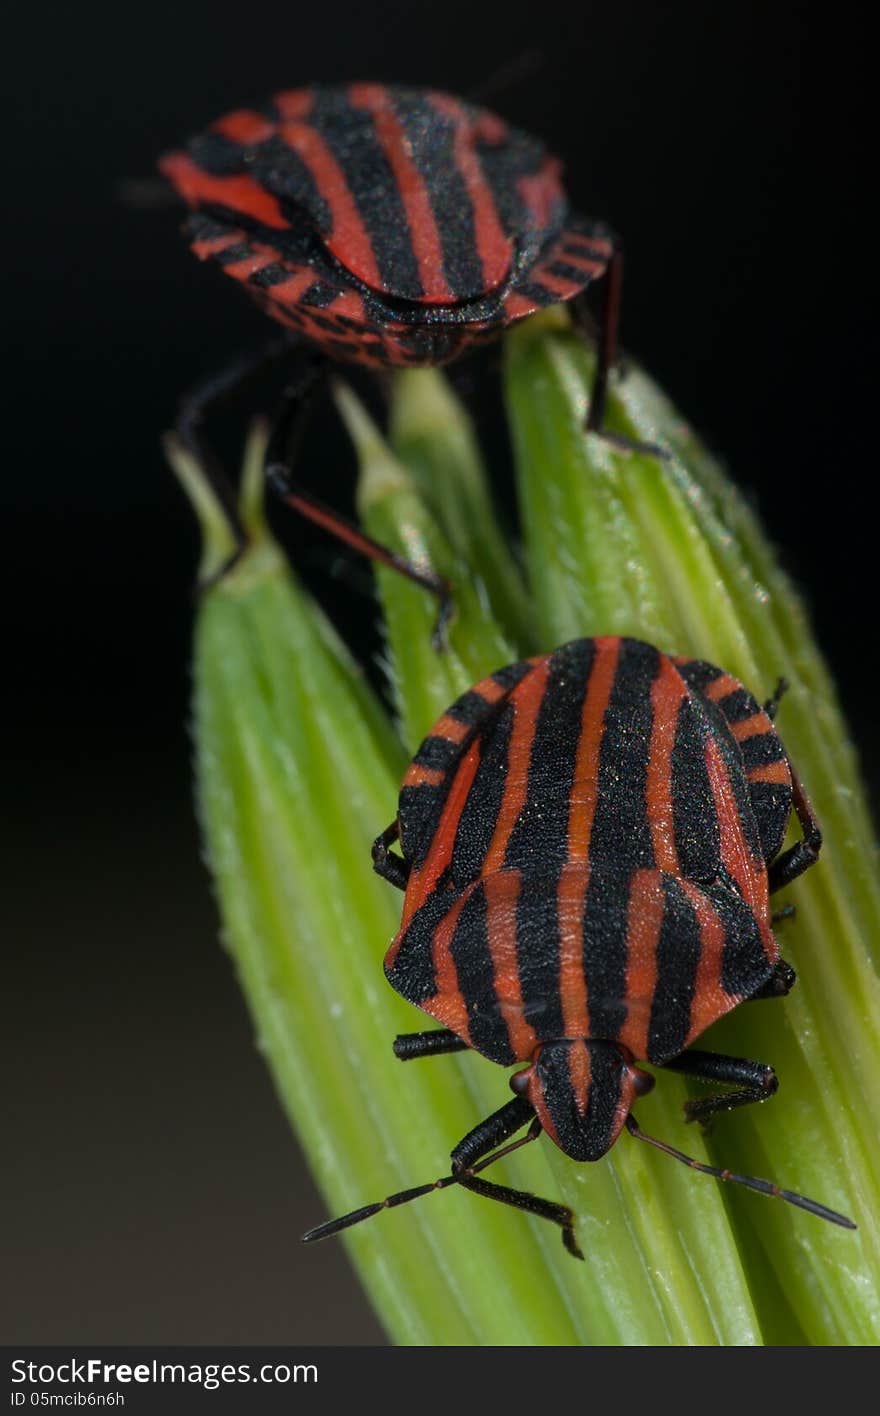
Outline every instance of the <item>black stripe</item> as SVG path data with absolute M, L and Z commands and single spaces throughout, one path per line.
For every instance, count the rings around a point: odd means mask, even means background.
M 433 960 L 433 945 L 435 931 L 456 899 L 456 895 L 437 887 L 423 903 L 413 916 L 403 936 L 393 965 L 384 967 L 388 981 L 401 996 L 417 1006 L 421 1006 L 438 992 Z
M 462 746 L 440 736 L 429 736 L 423 741 L 413 761 L 417 765 L 432 770 L 449 771 L 461 754 Z
M 707 699 L 703 701 L 713 736 L 724 764 L 733 794 L 743 837 L 754 857 L 759 860 L 763 859 L 760 837 L 749 794 L 749 784 L 745 778 L 739 746 L 733 738 L 726 720 L 717 705 Z
M 523 873 L 516 908 L 516 944 L 517 966 L 525 1020 L 534 1028 L 537 1035 L 542 1040 L 561 1037 L 565 1031 L 559 987 L 559 977 L 561 942 L 558 906 L 557 874 L 539 867 L 539 871 L 533 874 Z
M 749 795 L 759 830 L 764 861 L 771 861 L 778 853 L 782 845 L 791 811 L 792 795 L 791 787 L 787 784 L 754 782 L 749 784 Z
M 565 234 L 561 242 L 560 248 L 563 254 L 595 262 L 608 262 L 609 254 L 605 247 L 589 239 Z
M 261 288 L 269 288 L 285 282 L 290 279 L 293 272 L 291 268 L 276 262 L 272 262 L 261 269 L 254 272 L 248 279 L 251 284 Z
M 310 310 L 308 316 L 311 324 L 322 331 L 326 331 L 330 336 L 335 335 L 344 340 L 345 336 L 344 328 L 342 328 L 337 317 L 331 315 L 323 316 L 317 314 Z M 322 338 L 322 348 L 325 342 Z
M 716 808 L 711 787 L 705 752 L 709 729 L 700 701 L 688 698 L 681 702 L 671 760 L 671 789 L 675 848 L 683 877 L 695 880 L 711 880 L 715 876 L 720 858 L 720 839 Z
M 733 886 L 726 887 L 722 880 L 704 888 L 724 926 L 725 940 L 722 959 L 721 986 L 728 994 L 749 997 L 768 980 L 772 970 L 761 941 L 760 932 L 754 916 L 747 903 Z
M 193 242 L 215 240 L 230 233 L 231 227 L 228 220 L 215 217 L 200 210 L 189 215 L 184 223 L 183 229 L 188 238 Z
M 620 1095 L 621 1061 L 619 1052 L 613 1047 L 596 1045 L 589 1048 L 590 1066 L 590 1084 L 586 1111 L 580 1114 L 570 1072 L 571 1042 L 559 1041 L 543 1049 L 536 1065 L 543 1097 L 555 1130 L 559 1146 L 566 1154 L 579 1161 L 596 1161 L 608 1151 L 612 1140 L 616 1110 Z
M 626 988 L 628 911 L 630 894 L 630 877 L 618 870 L 604 871 L 592 870 L 584 905 L 583 922 L 583 968 L 587 989 L 591 1037 L 612 1041 L 617 1038 L 628 1014 L 625 1001 Z
M 699 692 L 704 690 L 722 674 L 722 670 L 704 661 L 692 660 L 682 664 L 675 665 L 678 671 L 690 687 Z
M 213 254 L 213 259 L 222 266 L 234 264 L 249 258 L 254 254 L 252 246 L 248 243 L 239 241 Z
M 702 948 L 699 922 L 695 910 L 674 877 L 663 875 L 664 913 L 657 948 L 657 977 L 649 1025 L 648 1060 L 659 1064 L 679 1054 L 685 1046 L 690 1028 L 691 1007 Z
M 489 945 L 487 925 L 487 906 L 483 885 L 479 884 L 473 890 L 461 910 L 450 949 L 450 954 L 455 967 L 459 989 L 467 1005 L 469 1035 L 474 1048 L 492 1060 L 504 1065 L 514 1062 L 516 1058 L 510 1046 L 507 1031 L 500 1014 L 494 979 L 494 968 Z
M 622 1069 L 620 1053 L 612 1047 L 592 1046 L 590 1050 L 590 1065 L 591 1079 L 588 1103 L 584 1119 L 584 1133 L 589 1153 L 587 1159 L 598 1159 L 607 1152 L 611 1145 L 622 1079 Z
M 508 700 L 501 709 L 499 716 L 481 738 L 481 758 L 458 825 L 452 859 L 452 876 L 460 886 L 480 876 L 495 829 L 507 779 L 509 746 L 514 717 L 513 707 Z
M 557 203 L 546 224 L 540 225 L 522 196 L 519 185 L 521 177 L 534 177 L 539 171 L 546 156 L 546 150 L 536 139 L 516 129 L 509 129 L 504 143 L 498 144 L 478 143 L 477 150 L 483 174 L 492 194 L 501 225 L 508 234 L 515 237 L 518 269 L 523 272 L 531 269 L 542 251 L 561 226 L 566 210 L 565 201 Z
M 533 280 L 522 282 L 515 282 L 515 288 L 517 292 L 537 305 L 542 306 L 548 306 L 560 302 L 561 296 L 555 292 Z
M 398 810 L 401 848 L 404 858 L 414 866 L 421 866 L 426 858 L 448 792 L 449 782 L 446 778 L 441 784 L 434 786 L 426 784 L 415 786 L 404 786 L 400 792 Z
M 501 668 L 492 673 L 491 677 L 493 681 L 506 690 L 513 688 L 528 674 L 534 671 L 535 666 L 527 661 L 520 661 Z
M 324 308 L 330 305 L 338 296 L 341 289 L 337 286 L 318 278 L 313 284 L 308 287 L 299 298 L 299 303 L 307 307 Z M 314 322 L 320 324 L 318 317 L 313 317 Z
M 551 265 L 542 267 L 549 273 L 560 279 L 566 280 L 583 287 L 596 277 L 599 273 L 572 266 L 560 260 L 555 260 Z
M 785 755 L 781 741 L 776 732 L 771 729 L 758 734 L 753 735 L 738 743 L 746 772 L 757 767 L 771 764 L 782 760 Z
M 410 155 L 424 182 L 430 200 L 441 245 L 443 274 L 454 299 L 474 299 L 484 293 L 484 278 L 477 246 L 474 213 L 467 189 L 454 157 L 454 123 L 433 107 L 424 95 L 411 91 L 391 90 L 396 113 L 410 146 Z
M 417 301 L 423 293 L 417 262 L 412 246 L 405 208 L 392 170 L 377 138 L 372 115 L 350 105 L 344 89 L 318 88 L 309 120 L 324 140 L 342 169 L 351 194 L 367 232 L 383 287 L 397 298 Z
M 659 650 L 638 641 L 623 639 L 621 643 L 616 673 L 604 721 L 600 747 L 597 802 L 591 833 L 589 855 L 592 868 L 626 871 L 654 866 L 654 854 L 646 808 L 646 781 L 653 715 L 651 689 L 659 667 Z
M 297 224 L 304 212 L 315 228 L 326 236 L 331 226 L 331 212 L 310 171 L 297 153 L 276 133 L 249 150 L 248 171 L 258 183 L 278 199 L 282 212 L 293 224 Z
M 570 803 L 581 732 L 583 704 L 595 656 L 595 640 L 584 639 L 571 642 L 555 651 L 549 660 L 546 686 L 538 712 L 530 756 L 525 801 L 509 840 L 504 863 L 506 868 L 530 869 L 539 850 L 543 872 L 557 876 L 568 855 L 568 827 Z M 519 772 L 526 764 L 513 763 L 507 769 Z
M 447 716 L 469 727 L 476 727 L 498 703 L 491 703 L 480 694 L 470 689 L 458 699 L 447 711 Z
M 429 736 L 422 745 L 415 759 L 417 764 L 447 773 L 446 779 L 435 786 L 404 787 L 401 792 L 399 806 L 401 845 L 405 858 L 421 865 L 427 853 L 453 778 L 453 769 L 466 754 L 476 736 L 481 732 L 490 736 L 493 721 L 504 709 L 504 699 L 491 702 L 473 690 L 468 690 L 446 711 L 449 717 L 464 724 L 471 730 L 460 744 L 440 736 Z M 503 688 L 510 689 L 533 669 L 530 664 L 524 662 L 508 666 L 491 676 Z M 462 885 L 479 873 L 476 868 L 472 874 L 459 880 Z
M 246 170 L 245 154 L 246 150 L 242 145 L 221 134 L 209 131 L 190 140 L 187 145 L 187 150 L 190 157 L 203 171 L 212 176 L 223 177 L 239 175 Z
M 717 706 L 729 723 L 734 723 L 742 721 L 752 716 L 758 710 L 759 706 L 751 694 L 743 687 L 739 687 L 717 701 Z

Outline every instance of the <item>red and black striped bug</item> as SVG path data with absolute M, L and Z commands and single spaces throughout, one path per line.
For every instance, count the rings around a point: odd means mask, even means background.
M 454 1184 L 559 1224 L 567 1250 L 581 1258 L 568 1207 L 483 1180 L 481 1172 L 501 1156 L 545 1133 L 578 1162 L 604 1157 L 623 1129 L 697 1170 L 775 1197 L 850 1229 L 852 1220 L 773 1183 L 702 1164 L 640 1130 L 630 1109 L 656 1082 L 639 1061 L 732 1089 L 686 1103 L 686 1119 L 704 1121 L 718 1112 L 764 1100 L 778 1089 L 770 1065 L 690 1048 L 707 1027 L 742 1002 L 786 995 L 796 979 L 773 934 L 769 896 L 816 862 L 822 840 L 815 816 L 772 722 L 783 684 L 763 709 L 737 679 L 705 662 L 673 657 L 637 640 L 609 637 L 573 641 L 552 653 L 500 669 L 463 695 L 435 724 L 403 779 L 397 818 L 373 846 L 374 868 L 405 893 L 401 928 L 384 959 L 392 987 L 444 1026 L 396 1039 L 394 1053 L 404 1061 L 472 1048 L 500 1065 L 528 1064 L 510 1078 L 515 1097 L 454 1147 L 450 1174 L 320 1226 L 303 1237 L 321 1239 L 386 1209 Z M 781 852 L 792 807 L 803 839 Z
M 193 210 L 186 227 L 197 257 L 217 264 L 300 342 L 327 359 L 380 368 L 445 364 L 545 306 L 568 301 L 583 315 L 583 296 L 592 282 L 603 280 L 604 300 L 599 325 L 597 368 L 587 420 L 588 429 L 602 431 L 609 369 L 615 360 L 622 266 L 619 242 L 606 225 L 572 214 L 561 181 L 561 165 L 540 142 L 480 107 L 436 91 L 356 82 L 346 86 L 317 86 L 280 93 L 262 108 L 234 110 L 160 163 L 161 170 Z M 380 547 L 292 482 L 286 453 L 317 368 L 312 362 L 293 379 L 268 460 L 271 484 L 292 507 L 366 554 L 392 565 L 447 600 L 449 585 Z M 185 402 L 178 423 L 179 436 L 196 452 L 205 409 L 259 366 L 265 352 L 208 381 Z M 283 339 L 267 351 L 273 359 L 292 350 Z M 230 505 L 230 518 L 242 546 L 245 535 Z

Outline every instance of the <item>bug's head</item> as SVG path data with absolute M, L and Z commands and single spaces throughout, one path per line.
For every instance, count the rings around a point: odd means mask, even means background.
M 634 1066 L 625 1050 L 610 1042 L 585 1040 L 558 1040 L 544 1045 L 537 1050 L 531 1065 L 511 1078 L 511 1086 L 516 1094 L 527 1096 L 546 1134 L 573 1160 L 594 1162 L 607 1153 L 619 1134 L 636 1099 L 654 1088 L 654 1077 Z

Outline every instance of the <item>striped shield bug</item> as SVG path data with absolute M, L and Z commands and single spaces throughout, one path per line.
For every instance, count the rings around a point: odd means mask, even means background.
M 622 265 L 620 244 L 607 225 L 572 213 L 561 180 L 561 165 L 538 141 L 482 108 L 438 91 L 357 82 L 346 86 L 316 86 L 279 93 L 261 108 L 234 110 L 159 163 L 162 172 L 192 210 L 186 228 L 194 253 L 229 274 L 290 335 L 206 382 L 183 403 L 176 431 L 186 445 L 199 454 L 200 426 L 207 409 L 268 359 L 297 359 L 267 461 L 270 484 L 289 505 L 357 549 L 407 574 L 448 603 L 449 584 L 394 555 L 314 499 L 290 474 L 291 447 L 316 378 L 329 359 L 377 368 L 443 365 L 545 306 L 566 301 L 585 320 L 584 294 L 593 282 L 603 282 L 596 369 L 586 427 L 603 432 L 608 374 L 616 356 Z M 240 547 L 244 529 L 229 511 Z
M 782 1200 L 849 1229 L 854 1222 L 812 1200 L 763 1180 L 702 1164 L 641 1130 L 631 1108 L 656 1082 L 642 1063 L 699 1078 L 717 1090 L 685 1105 L 689 1122 L 766 1099 L 778 1089 L 772 1066 L 691 1048 L 710 1025 L 743 1002 L 786 995 L 796 977 L 781 958 L 768 897 L 816 862 L 822 839 L 813 811 L 772 722 L 784 683 L 763 708 L 737 679 L 706 662 L 671 656 L 633 638 L 578 639 L 553 652 L 499 670 L 462 695 L 435 724 L 404 777 L 396 820 L 374 844 L 377 873 L 405 892 L 401 928 L 386 954 L 385 972 L 394 989 L 441 1024 L 439 1029 L 397 1037 L 393 1051 L 404 1061 L 472 1048 L 502 1066 L 522 1064 L 509 1080 L 515 1097 L 466 1135 L 452 1151 L 450 1174 L 322 1225 L 303 1237 L 314 1241 L 436 1189 L 457 1185 L 558 1224 L 568 1252 L 581 1258 L 569 1208 L 483 1179 L 488 1165 L 544 1133 L 573 1160 L 598 1161 L 624 1129 L 694 1169 Z M 793 808 L 802 839 L 781 849 Z

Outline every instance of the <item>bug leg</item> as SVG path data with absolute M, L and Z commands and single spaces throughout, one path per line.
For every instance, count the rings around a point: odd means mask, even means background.
M 791 772 L 793 792 L 793 803 L 803 834 L 803 839 L 781 854 L 768 868 L 769 890 L 771 894 L 789 884 L 817 861 L 822 843 L 822 834 L 808 797 L 801 781 L 789 762 Z
M 484 1180 L 478 1174 L 503 1156 L 535 1139 L 541 1134 L 541 1126 L 525 1098 L 517 1097 L 477 1126 L 463 1138 L 451 1153 L 453 1176 L 461 1186 L 488 1199 L 492 1199 L 557 1224 L 561 1227 L 563 1244 L 572 1256 L 583 1259 L 574 1234 L 574 1215 L 567 1206 L 545 1200 L 532 1194 Z M 526 1135 L 508 1146 L 497 1147 L 520 1128 L 530 1116 L 532 1120 Z
M 609 374 L 617 360 L 620 306 L 621 302 L 623 270 L 623 255 L 620 247 L 615 245 L 604 280 L 602 306 L 598 333 L 597 362 L 586 425 L 589 431 L 602 432 L 606 410 Z
M 598 321 L 597 348 L 597 362 L 586 422 L 586 430 L 601 437 L 613 446 L 625 451 L 645 453 L 663 459 L 668 458 L 668 453 L 656 444 L 644 443 L 607 430 L 604 426 L 607 405 L 609 377 L 619 358 L 618 338 L 623 272 L 623 254 L 621 248 L 616 242 L 602 284 L 602 305 Z M 587 308 L 585 298 L 573 302 L 575 320 L 587 338 L 592 337 L 595 323 Z
M 406 889 L 411 869 L 410 862 L 391 852 L 389 848 L 399 837 L 399 819 L 395 818 L 394 822 L 374 841 L 372 848 L 372 859 L 374 871 L 402 891 Z
M 394 1055 L 400 1060 L 406 1061 L 438 1055 L 443 1055 L 463 1050 L 468 1050 L 469 1045 L 449 1029 L 443 1028 L 411 1034 L 396 1036 L 393 1046 Z
M 239 559 L 247 543 L 247 537 L 238 512 L 233 490 L 204 438 L 203 430 L 206 417 L 216 407 L 232 396 L 265 367 L 291 352 L 291 340 L 286 336 L 275 339 L 258 349 L 251 351 L 204 379 L 189 390 L 180 401 L 174 431 L 181 444 L 200 464 L 223 508 L 236 542 L 236 549 L 225 564 L 197 588 L 203 592 L 225 575 Z
M 778 1087 L 778 1080 L 772 1067 L 758 1062 L 695 1050 L 691 1050 L 663 1065 L 665 1069 L 691 1075 L 703 1080 L 734 1086 L 736 1090 L 686 1102 L 684 1107 L 686 1120 L 704 1122 L 719 1112 L 733 1109 L 765 1100 L 774 1094 Z
M 776 964 L 770 977 L 760 989 L 751 995 L 747 1001 L 752 1001 L 787 996 L 790 992 L 797 980 L 797 976 L 793 968 L 786 961 L 779 959 Z
M 774 911 L 770 915 L 771 924 L 777 924 L 785 920 L 790 919 L 795 917 L 797 912 L 795 904 L 787 904 Z
M 267 466 L 267 477 L 274 493 L 294 510 L 360 554 L 399 573 L 437 597 L 439 607 L 432 633 L 432 644 L 438 653 L 446 650 L 447 630 L 454 608 L 452 588 L 446 579 L 426 569 L 421 569 L 407 559 L 368 536 L 345 518 L 325 505 L 294 480 L 286 467 L 278 462 Z
M 454 608 L 452 588 L 448 581 L 427 568 L 422 568 L 368 536 L 349 520 L 330 508 L 311 493 L 294 477 L 292 469 L 296 461 L 314 395 L 329 366 L 328 361 L 321 356 L 312 355 L 285 391 L 266 461 L 266 477 L 274 493 L 292 509 L 361 555 L 396 571 L 436 596 L 440 604 L 432 635 L 432 643 L 438 652 L 445 650 L 447 627 Z
M 774 720 L 781 700 L 790 687 L 789 683 L 784 677 L 780 677 L 772 694 L 766 701 L 763 706 L 763 710 L 772 721 Z
M 536 1139 L 542 1128 L 526 1098 L 516 1097 L 468 1133 L 451 1152 L 452 1172 L 433 1182 L 393 1194 L 382 1201 L 369 1204 L 308 1231 L 303 1237 L 303 1242 L 310 1243 L 326 1238 L 381 1212 L 456 1184 L 486 1198 L 496 1200 L 560 1225 L 564 1246 L 574 1257 L 583 1258 L 574 1236 L 574 1216 L 567 1207 L 544 1200 L 531 1194 L 488 1182 L 480 1178 L 479 1172 L 503 1157 Z M 507 1145 L 502 1144 L 523 1127 L 530 1119 L 531 1123 L 525 1135 Z
M 708 1165 L 689 1156 L 666 1143 L 642 1131 L 631 1113 L 624 1122 L 630 1135 L 649 1144 L 694 1170 L 720 1180 L 737 1184 L 763 1195 L 779 1199 L 827 1221 L 854 1231 L 857 1225 L 847 1217 L 809 1198 L 781 1188 L 773 1182 L 756 1177 L 741 1175 L 726 1169 Z

